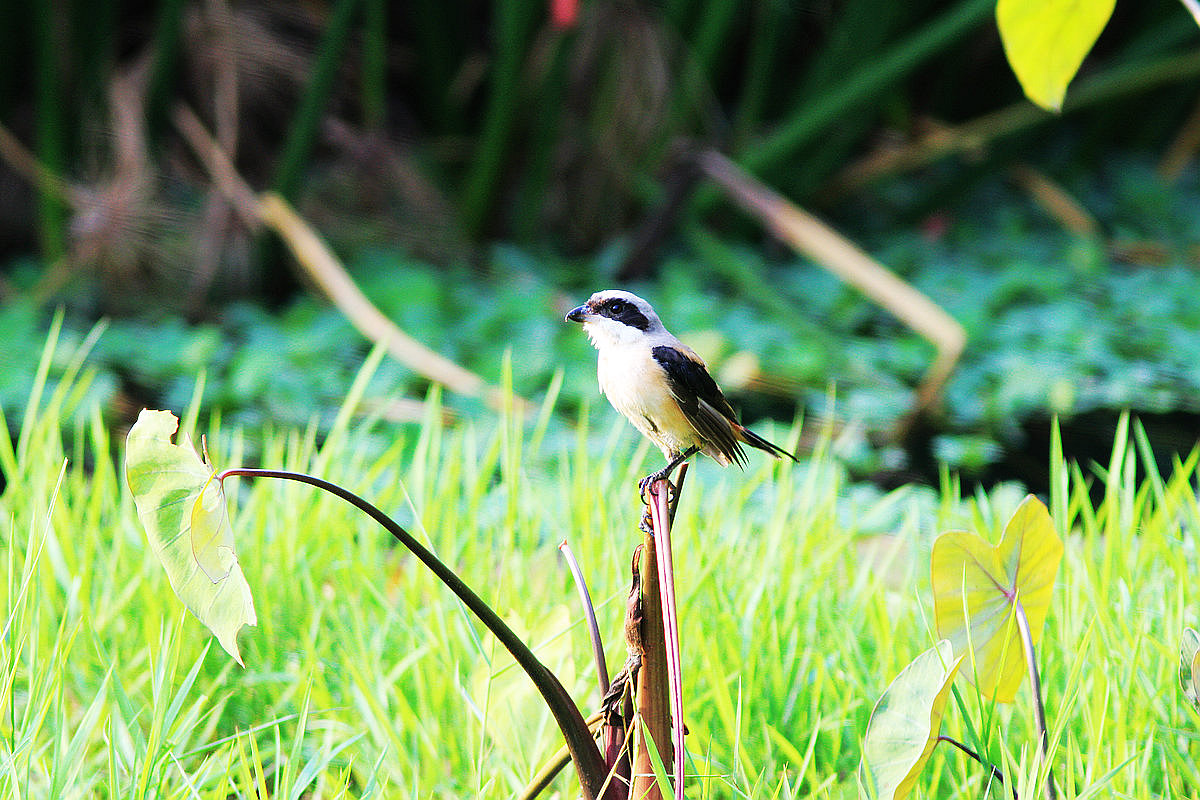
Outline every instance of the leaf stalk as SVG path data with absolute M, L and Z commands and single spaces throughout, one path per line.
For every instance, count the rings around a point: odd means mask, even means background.
M 227 477 L 272 478 L 303 483 L 328 492 L 346 501 L 376 521 L 433 572 L 501 642 L 534 683 L 549 707 L 564 737 L 579 778 L 583 797 L 587 800 L 597 800 L 607 772 L 600 752 L 579 709 L 553 673 L 541 663 L 529 648 L 485 602 L 431 552 L 414 539 L 406 530 L 374 505 L 351 491 L 323 479 L 302 473 L 266 469 L 232 468 L 219 473 L 216 479 L 222 483 Z
M 1019 599 L 1014 599 L 1014 613 L 1019 633 L 1022 639 L 1023 651 L 1029 673 L 1033 698 L 1035 722 L 1040 736 L 1040 751 L 1046 766 L 1046 788 L 1049 800 L 1057 800 L 1058 796 L 1049 759 L 1049 738 L 1041 687 L 1040 676 L 1036 661 L 1036 654 L 1028 621 L 1022 604 Z

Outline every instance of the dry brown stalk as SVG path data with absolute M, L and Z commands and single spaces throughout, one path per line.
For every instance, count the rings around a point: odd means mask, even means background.
M 1164 180 L 1176 181 L 1187 166 L 1195 160 L 1197 152 L 1200 148 L 1200 102 L 1195 107 L 1168 147 L 1158 167 L 1158 173 Z
M 401 330 L 364 295 L 339 261 L 317 234 L 282 197 L 270 191 L 256 195 L 238 173 L 228 157 L 195 114 L 183 105 L 174 111 L 175 124 L 209 172 L 218 188 L 233 204 L 245 224 L 252 228 L 265 225 L 281 237 L 304 272 L 367 339 L 383 344 L 394 358 L 420 374 L 458 394 L 484 397 L 498 407 L 503 399 L 500 391 L 486 383 L 483 378 L 437 353 Z
M 1043 173 L 1026 164 L 1016 164 L 1011 171 L 1014 179 L 1034 200 L 1037 204 L 1060 224 L 1066 230 L 1077 235 L 1091 238 L 1101 236 L 1101 228 L 1094 216 L 1077 200 L 1062 187 Z
M 642 621 L 640 628 L 642 654 L 637 683 L 635 721 L 636 737 L 630 797 L 648 800 L 663 800 L 645 738 L 650 737 L 668 772 L 672 769 L 671 729 L 664 619 L 660 593 L 656 537 L 648 531 L 643 537 L 641 577 Z
M 912 410 L 895 433 L 902 436 L 916 416 L 934 407 L 966 344 L 966 334 L 961 324 L 925 295 L 890 271 L 828 225 L 799 208 L 755 179 L 723 155 L 713 150 L 705 150 L 698 155 L 698 163 L 704 175 L 719 185 L 744 209 L 760 219 L 778 238 L 861 291 L 933 344 L 938 353 L 918 387 Z

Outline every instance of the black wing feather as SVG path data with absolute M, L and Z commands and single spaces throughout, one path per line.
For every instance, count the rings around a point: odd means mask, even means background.
M 690 424 L 713 448 L 733 462 L 743 466 L 747 459 L 735 435 L 733 425 L 737 424 L 732 408 L 702 363 L 693 360 L 676 348 L 668 346 L 653 347 L 652 355 L 665 372 L 673 395 Z

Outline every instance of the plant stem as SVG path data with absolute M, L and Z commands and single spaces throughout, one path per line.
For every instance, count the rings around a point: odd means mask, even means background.
M 537 98 L 528 120 L 529 130 L 524 157 L 527 163 L 511 206 L 511 218 L 517 241 L 523 244 L 540 241 L 544 233 L 544 211 L 551 192 L 549 188 L 559 156 L 559 146 L 564 112 L 568 104 L 569 64 L 573 53 L 576 34 L 573 30 L 557 32 L 545 45 L 545 53 L 541 58 L 544 62 L 533 80 L 533 96 Z
M 669 523 L 673 526 L 677 510 L 681 497 L 686 476 L 690 462 L 685 461 L 680 466 L 676 482 L 675 496 L 670 506 Z
M 783 18 L 783 4 L 774 0 L 768 0 L 755 5 L 752 11 L 752 33 L 743 67 L 744 75 L 733 123 L 732 146 L 740 149 L 759 126 L 769 93 L 773 67 L 781 36 L 786 29 Z
M 1057 793 L 1049 758 L 1049 739 L 1041 688 L 1040 679 L 1032 637 L 1022 604 L 1017 598 L 1014 602 L 1014 612 L 1019 632 L 1022 638 L 1023 650 L 1029 672 L 1033 697 L 1035 721 L 1040 737 L 1040 750 L 1046 765 L 1046 788 L 1050 800 L 1057 800 Z
M 373 133 L 383 131 L 386 112 L 387 71 L 387 0 L 368 0 L 365 4 L 365 16 L 363 36 L 362 73 L 362 109 L 364 126 Z
M 963 718 L 964 725 L 971 741 L 982 751 L 984 748 L 984 741 L 980 731 L 977 731 L 973 725 L 966 703 L 957 687 L 952 684 L 951 691 L 957 706 Z
M 718 62 L 733 49 L 728 46 L 730 39 L 729 30 L 734 22 L 733 17 L 738 15 L 738 4 L 724 2 L 724 0 L 711 0 L 704 8 L 690 44 L 690 54 L 696 65 L 699 74 L 696 76 L 711 86 L 717 82 Z
M 1077 111 L 1170 83 L 1186 80 L 1200 74 L 1200 54 L 1191 51 L 1165 56 L 1152 62 L 1114 67 L 1080 82 L 1065 101 L 1060 115 L 1048 113 L 1025 99 L 922 139 L 879 163 L 852 165 L 833 178 L 822 195 L 827 200 L 850 194 L 883 177 L 919 168 L 955 154 L 974 152 L 1000 139 L 1024 132 Z
M 35 95 L 35 146 L 38 160 L 47 174 L 64 175 L 67 158 L 67 125 L 60 67 L 61 47 L 58 41 L 55 5 L 49 0 L 41 0 L 33 5 L 35 72 L 33 79 Z M 48 262 L 54 262 L 66 254 L 68 245 L 65 233 L 67 227 L 66 208 L 50 184 L 40 179 L 34 182 L 37 213 L 37 233 L 43 258 Z
M 564 745 L 551 756 L 542 766 L 522 791 L 514 796 L 514 800 L 532 800 L 546 790 L 571 759 L 570 751 L 568 747 Z M 589 727 L 600 727 L 603 723 L 603 712 L 598 712 L 587 719 Z
M 573 577 L 582 604 L 598 672 L 598 680 L 601 697 L 607 695 L 610 685 L 609 676 L 602 639 L 599 630 L 594 608 L 583 573 L 568 543 L 564 540 L 559 546 L 559 550 L 563 553 Z
M 667 669 L 670 692 L 674 754 L 673 760 L 676 799 L 683 800 L 685 763 L 680 646 L 671 540 L 671 512 L 669 506 L 670 482 L 665 478 L 650 487 L 653 527 L 658 546 L 656 551 L 667 655 Z
M 372 518 L 429 568 L 483 623 L 501 642 L 531 679 L 544 698 L 563 734 L 575 765 L 584 798 L 594 800 L 598 797 L 607 771 L 598 748 L 579 709 L 554 674 L 539 661 L 536 656 L 502 619 L 451 570 L 391 518 L 368 501 L 340 486 L 316 477 L 301 473 L 265 469 L 233 468 L 218 473 L 217 480 L 222 483 L 228 477 L 274 478 L 299 482 L 324 490 L 346 501 Z
M 645 532 L 641 551 L 642 567 L 640 574 L 641 617 L 638 633 L 641 662 L 637 673 L 636 710 L 632 727 L 636 730 L 636 749 L 633 763 L 629 796 L 641 800 L 662 800 L 663 795 L 655 778 L 653 762 L 646 739 L 652 740 L 654 749 L 663 756 L 663 764 L 669 769 L 668 759 L 671 751 L 666 747 L 670 736 L 668 676 L 664 616 L 659 586 L 660 578 L 657 553 L 659 541 L 653 532 Z
M 948 736 L 939 735 L 936 740 L 940 742 L 945 742 L 957 748 L 982 765 L 990 769 L 992 777 L 1001 784 L 1004 784 L 1003 774 L 999 768 L 984 759 L 976 752 L 964 744 Z M 1014 800 L 1019 800 L 1018 794 L 1014 786 L 1011 790 Z
M 496 50 L 493 60 L 485 114 L 479 137 L 464 185 L 461 203 L 463 225 L 471 237 L 478 237 L 486 226 L 500 188 L 499 180 L 505 167 L 512 139 L 519 122 L 521 69 L 528 50 L 527 41 L 538 19 L 539 5 L 521 0 L 501 0 L 493 4 Z
M 317 139 L 320 125 L 328 99 L 333 92 L 342 56 L 349 39 L 353 20 L 361 0 L 337 0 L 320 43 L 311 76 L 292 119 L 272 182 L 272 188 L 289 201 L 295 201 L 310 154 Z
M 146 105 L 148 137 L 152 143 L 157 142 L 167 117 L 178 69 L 181 51 L 180 45 L 185 5 L 184 0 L 164 0 L 159 6 L 158 16 L 155 25 L 154 51 L 146 93 Z

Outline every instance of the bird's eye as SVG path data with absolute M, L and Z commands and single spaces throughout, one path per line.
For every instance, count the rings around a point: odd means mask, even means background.
M 610 302 L 609 307 L 610 312 L 614 314 L 620 314 L 625 308 L 625 302 L 620 300 L 614 300 Z

